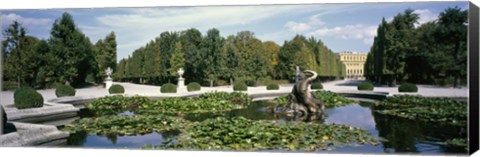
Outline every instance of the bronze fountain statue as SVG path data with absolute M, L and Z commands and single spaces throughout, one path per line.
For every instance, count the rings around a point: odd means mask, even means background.
M 299 73 L 299 78 L 297 82 L 293 87 L 292 92 L 288 96 L 288 104 L 284 107 L 279 106 L 275 107 L 274 112 L 278 115 L 282 115 L 287 117 L 287 119 L 291 119 L 303 121 L 312 121 L 322 119 L 323 115 L 324 105 L 323 101 L 316 99 L 313 95 L 308 89 L 308 85 L 318 76 L 317 73 L 311 70 L 307 70 L 303 73 Z M 311 73 L 313 75 L 308 78 L 305 74 L 305 72 Z

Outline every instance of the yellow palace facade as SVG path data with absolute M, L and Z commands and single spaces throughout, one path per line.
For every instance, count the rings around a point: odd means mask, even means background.
M 364 76 L 364 65 L 366 61 L 367 57 L 367 53 L 349 52 L 339 52 L 338 55 L 341 62 L 345 65 L 346 69 L 346 75 L 345 79 L 365 79 Z

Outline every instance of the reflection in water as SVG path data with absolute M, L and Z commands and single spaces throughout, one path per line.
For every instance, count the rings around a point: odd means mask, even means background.
M 376 146 L 369 145 L 365 145 L 358 147 L 353 147 L 349 146 L 336 148 L 328 152 L 351 153 L 405 153 L 403 152 L 416 153 L 438 154 L 447 153 L 467 153 L 464 149 L 446 147 L 440 143 L 452 138 L 467 138 L 466 128 L 429 123 L 425 123 L 389 116 L 379 114 L 371 110 L 372 103 L 368 103 L 362 102 L 357 105 L 351 105 L 333 108 L 326 108 L 323 115 L 309 117 L 302 119 L 287 117 L 267 112 L 268 108 L 275 105 L 267 101 L 259 101 L 246 108 L 223 112 L 186 114 L 184 118 L 191 121 L 202 121 L 209 118 L 221 117 L 235 117 L 242 116 L 249 119 L 256 120 L 274 120 L 281 123 L 288 121 L 303 121 L 316 123 L 343 124 L 366 129 L 375 136 L 379 136 L 387 140 Z M 175 137 L 181 133 L 177 130 L 161 134 L 153 133 L 143 135 L 129 136 L 105 135 L 107 136 L 95 135 L 88 135 L 84 133 L 77 133 L 70 136 L 68 143 L 69 146 L 116 148 L 121 147 L 136 148 L 140 148 L 147 144 L 156 145 L 160 145 L 167 140 L 172 139 L 175 144 Z

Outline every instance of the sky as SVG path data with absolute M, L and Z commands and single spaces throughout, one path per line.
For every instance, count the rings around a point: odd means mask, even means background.
M 77 9 L 47 9 L 25 10 L 1 10 L 1 27 L 2 33 L 16 19 L 27 29 L 27 34 L 43 39 L 48 39 L 53 22 L 60 17 L 62 13 L 67 12 L 72 15 L 78 28 L 95 44 L 99 39 L 103 39 L 110 32 L 115 32 L 117 43 L 117 60 L 125 58 L 135 50 L 145 45 L 163 32 L 168 31 L 180 31 L 192 28 L 199 29 L 204 36 L 207 30 L 213 28 L 219 29 L 222 36 L 234 35 L 238 32 L 246 30 L 254 32 L 255 36 L 263 41 L 273 41 L 282 46 L 285 40 L 291 40 L 297 33 L 308 37 L 312 36 L 323 41 L 325 45 L 335 52 L 350 51 L 367 53 L 373 42 L 378 25 L 382 19 L 392 20 L 394 16 L 409 8 L 419 15 L 418 25 L 437 19 L 439 14 L 447 8 L 457 6 L 463 9 L 468 9 L 468 2 L 414 2 L 392 3 L 384 2 L 382 3 L 365 3 L 290 5 L 265 5 L 243 6 L 212 6 L 190 7 L 148 7 L 126 8 L 99 8 Z

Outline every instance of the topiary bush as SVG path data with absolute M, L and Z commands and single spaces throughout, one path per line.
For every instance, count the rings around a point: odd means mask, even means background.
M 171 83 L 165 83 L 167 84 L 163 84 L 160 89 L 160 92 L 163 93 L 176 93 L 177 91 L 176 85 L 175 85 Z
M 247 86 L 244 82 L 235 82 L 233 87 L 234 91 L 247 91 L 248 87 Z
M 418 90 L 417 86 L 415 84 L 409 83 L 405 83 L 401 84 L 398 88 L 398 91 L 401 92 L 417 92 Z
M 187 89 L 189 92 L 192 91 L 200 91 L 201 87 L 201 85 L 200 84 L 195 82 L 192 82 L 187 85 Z
M 44 106 L 43 105 L 43 96 L 32 88 L 27 88 L 20 88 L 15 91 L 14 96 L 14 106 L 20 109 L 35 108 Z
M 68 85 L 61 85 L 57 86 L 57 87 L 55 91 L 56 96 L 59 97 L 71 96 L 75 96 L 76 91 L 72 86 Z
M 269 83 L 271 84 L 268 84 L 266 88 L 268 89 L 266 90 L 278 90 L 279 89 L 279 85 L 273 83 Z
M 362 82 L 364 83 L 360 83 L 357 87 L 358 90 L 360 90 L 373 91 L 374 87 L 372 83 L 368 82 Z
M 312 83 L 310 88 L 313 89 L 323 89 L 323 85 L 321 83 L 315 82 L 316 83 Z
M 116 84 L 114 85 L 112 85 L 109 89 L 109 93 L 112 94 L 123 94 L 125 91 L 124 87 L 122 85 Z

